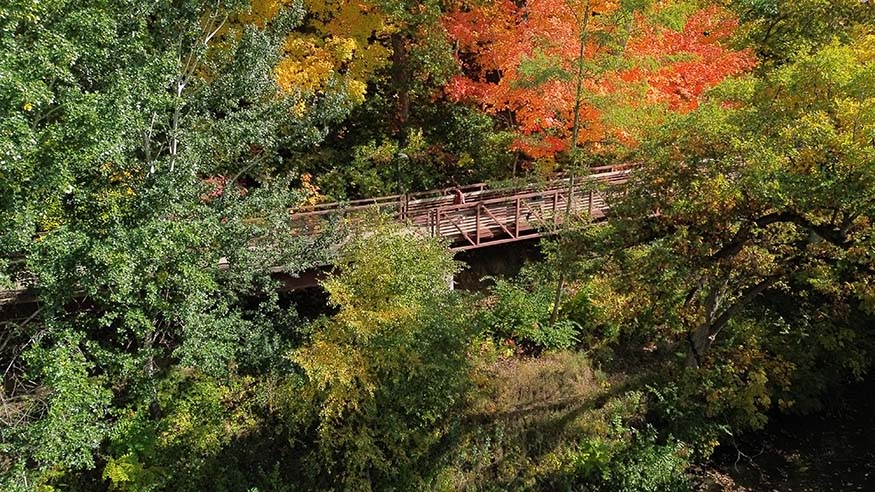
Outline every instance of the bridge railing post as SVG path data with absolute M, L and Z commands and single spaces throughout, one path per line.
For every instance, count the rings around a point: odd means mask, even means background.
M 442 209 L 443 208 L 439 207 L 435 209 L 435 213 L 434 230 L 433 237 L 437 237 L 440 236 L 441 224 Z
M 592 217 L 593 207 L 594 193 L 593 189 L 589 191 L 588 200 L 588 214 L 591 218 Z
M 475 241 L 478 246 L 481 241 L 480 225 L 481 221 L 481 208 L 483 205 L 482 203 L 478 203 L 476 207 L 475 224 L 476 233 L 475 237 Z
M 407 218 L 408 199 L 408 195 L 406 193 L 398 197 L 398 216 L 400 221 L 405 221 Z
M 515 208 L 514 229 L 514 233 L 517 239 L 520 237 L 520 218 L 521 204 L 521 200 L 518 195 L 515 200 Z

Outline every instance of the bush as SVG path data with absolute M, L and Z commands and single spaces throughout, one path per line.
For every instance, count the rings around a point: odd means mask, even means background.
M 290 405 L 286 410 L 290 424 L 304 430 L 302 441 L 313 439 L 305 453 L 307 479 L 300 480 L 306 490 L 416 490 L 431 473 L 429 461 L 437 454 L 453 409 L 462 401 L 468 382 L 469 308 L 458 293 L 449 289 L 446 280 L 458 269 L 450 251 L 440 242 L 420 238 L 393 224 L 356 240 L 347 249 L 339 272 L 323 283 L 338 311 L 334 316 L 314 322 L 311 343 L 288 354 L 306 376 L 303 384 L 288 388 Z
M 686 449 L 682 443 L 674 442 L 658 444 L 653 433 L 648 432 L 640 437 L 611 464 L 609 479 L 593 489 L 615 492 L 676 492 L 689 491 L 691 486 L 685 471 L 689 464 L 686 457 Z
M 570 348 L 577 343 L 581 325 L 574 321 L 565 319 L 550 324 L 550 316 L 552 311 L 554 293 L 547 283 L 538 281 L 531 271 L 525 270 L 514 280 L 497 279 L 491 291 L 494 304 L 482 314 L 482 322 L 486 331 L 496 337 L 503 339 L 510 339 L 528 349 L 541 350 L 561 350 Z

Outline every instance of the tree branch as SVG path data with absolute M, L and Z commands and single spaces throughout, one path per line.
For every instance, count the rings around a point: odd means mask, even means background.
M 773 285 L 784 276 L 781 274 L 775 274 L 764 279 L 746 290 L 740 298 L 710 323 L 708 330 L 708 347 L 712 344 L 721 330 L 722 330 L 732 317 L 736 315 L 739 311 L 755 299 L 760 294 Z
M 776 223 L 791 223 L 816 234 L 832 244 L 843 249 L 847 249 L 852 245 L 847 238 L 848 227 L 838 228 L 832 225 L 821 225 L 815 224 L 802 215 L 794 212 L 775 212 L 763 216 L 742 226 L 730 242 L 708 258 L 709 263 L 715 263 L 721 260 L 733 257 L 739 253 L 750 238 L 755 228 L 761 229 Z

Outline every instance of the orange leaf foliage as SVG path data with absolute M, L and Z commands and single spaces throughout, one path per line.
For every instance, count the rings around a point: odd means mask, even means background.
M 623 75 L 628 80 L 642 80 L 649 85 L 649 101 L 667 103 L 670 109 L 685 112 L 695 109 L 703 92 L 730 76 L 738 75 L 752 68 L 755 57 L 748 51 L 735 51 L 726 48 L 722 43 L 733 34 L 738 25 L 737 20 L 726 11 L 715 6 L 695 12 L 689 19 L 681 33 L 641 23 L 641 33 L 627 45 L 631 55 L 642 57 L 649 57 L 658 61 L 658 67 L 650 70 L 641 69 Z M 679 58 L 683 61 L 670 61 Z
M 671 110 L 683 111 L 695 108 L 702 93 L 725 78 L 743 72 L 753 64 L 750 53 L 730 50 L 722 44 L 738 25 L 725 11 L 715 8 L 704 9 L 690 16 L 681 33 L 648 24 L 644 15 L 632 16 L 634 36 L 625 43 L 625 51 L 618 53 L 615 47 L 609 49 L 597 41 L 619 35 L 622 29 L 611 23 L 611 13 L 618 8 L 618 2 L 611 0 L 531 0 L 520 6 L 511 0 L 494 0 L 448 14 L 443 21 L 447 31 L 456 42 L 463 75 L 454 77 L 444 89 L 450 100 L 476 102 L 485 111 L 498 117 L 519 132 L 520 137 L 513 146 L 534 158 L 549 156 L 567 149 L 573 124 L 576 87 L 575 75 L 586 8 L 590 14 L 586 32 L 585 57 L 588 63 L 611 57 L 622 57 L 633 66 L 648 61 L 642 66 L 588 74 L 583 82 L 584 93 L 589 95 L 628 94 L 627 103 L 632 106 L 640 105 L 640 92 L 631 89 L 644 83 L 647 89 L 646 103 L 666 104 Z M 623 128 L 607 128 L 593 100 L 585 98 L 580 109 L 581 122 L 580 143 L 599 144 L 610 134 L 623 139 L 629 133 Z M 528 84 L 521 70 L 522 63 L 532 59 L 548 60 L 566 74 Z

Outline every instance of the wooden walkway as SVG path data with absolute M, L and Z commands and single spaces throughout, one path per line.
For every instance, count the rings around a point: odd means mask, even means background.
M 584 220 L 598 221 L 603 219 L 608 209 L 605 199 L 604 187 L 626 183 L 633 165 L 593 168 L 590 175 L 578 177 L 570 194 L 568 178 L 520 186 L 495 188 L 482 184 L 339 203 L 318 204 L 290 211 L 293 228 L 300 235 L 317 235 L 330 228 L 333 220 L 342 218 L 358 227 L 367 228 L 368 220 L 376 214 L 389 215 L 406 224 L 415 232 L 424 236 L 445 238 L 453 250 L 461 251 L 541 237 L 556 232 L 565 219 L 569 199 L 571 215 Z M 0 305 L 7 311 L 14 304 L 34 302 L 36 297 L 27 286 L 19 285 L 10 290 L 0 290 Z
M 329 218 L 343 217 L 360 223 L 370 214 L 381 213 L 393 216 L 397 220 L 407 224 L 416 232 L 425 236 L 446 238 L 453 250 L 462 251 L 539 237 L 554 232 L 565 219 L 569 200 L 571 214 L 583 220 L 598 221 L 604 218 L 608 208 L 605 199 L 604 186 L 624 184 L 633 165 L 593 168 L 589 175 L 578 177 L 570 194 L 568 178 L 517 187 L 491 188 L 485 183 L 411 194 L 389 196 L 341 203 L 329 203 L 300 208 L 292 212 L 292 221 L 301 234 L 318 234 Z

